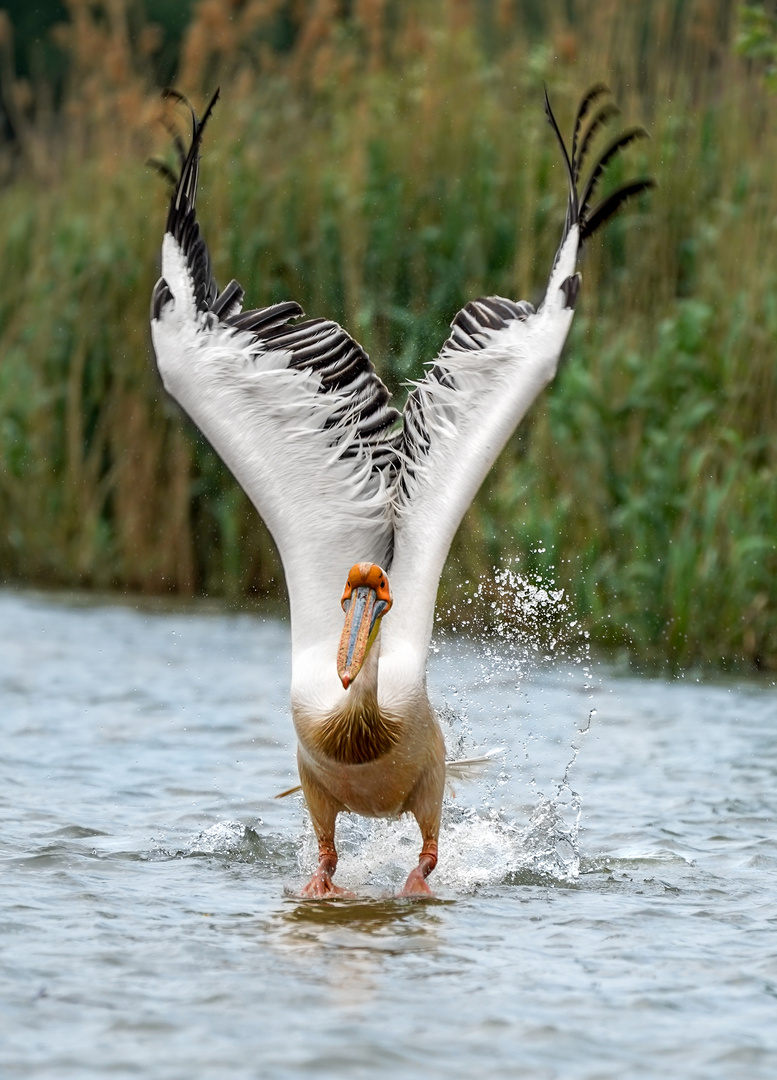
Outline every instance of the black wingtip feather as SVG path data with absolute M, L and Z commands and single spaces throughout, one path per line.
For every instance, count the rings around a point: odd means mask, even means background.
M 169 88 L 163 91 L 163 96 L 185 105 L 191 114 L 192 130 L 191 143 L 187 149 L 180 135 L 170 124 L 166 125 L 172 136 L 174 146 L 179 162 L 178 176 L 166 164 L 153 160 L 149 163 L 174 185 L 166 221 L 166 231 L 175 238 L 186 258 L 192 277 L 196 307 L 201 311 L 210 311 L 218 295 L 218 288 L 212 273 L 210 257 L 196 221 L 195 210 L 199 165 L 199 152 L 205 127 L 219 96 L 219 89 L 213 94 L 201 120 L 185 96 L 176 90 Z M 235 293 L 230 296 L 230 301 L 235 301 Z
M 146 165 L 158 172 L 174 189 L 178 178 L 171 168 L 164 162 L 155 158 L 147 158 Z
M 177 91 L 169 89 L 165 91 L 164 95 L 184 104 L 189 108 L 192 120 L 192 134 L 190 146 L 183 159 L 179 175 L 168 215 L 167 230 L 176 236 L 175 228 L 181 216 L 195 209 L 199 166 L 199 152 L 205 128 L 220 94 L 221 89 L 217 88 L 205 110 L 202 119 L 198 120 L 196 113 L 188 100 Z
M 645 178 L 624 184 L 602 200 L 589 212 L 581 226 L 581 241 L 590 237 L 601 226 L 612 217 L 627 200 L 657 186 L 656 181 L 652 178 Z
M 174 186 L 166 222 L 166 231 L 174 237 L 186 259 L 193 283 L 195 304 L 200 312 L 207 312 L 236 329 L 263 334 L 305 313 L 299 305 L 291 301 L 240 314 L 244 293 L 239 283 L 233 279 L 220 294 L 212 270 L 209 252 L 200 231 L 195 213 L 200 154 L 204 131 L 221 92 L 217 87 L 200 119 L 187 98 L 177 90 L 169 88 L 163 91 L 163 96 L 184 105 L 191 115 L 191 141 L 187 149 L 179 134 L 172 127 L 173 142 L 180 161 L 180 169 L 177 177 L 170 167 L 153 159 L 150 163 Z
M 547 89 L 545 85 L 544 90 L 544 103 L 546 116 L 555 134 L 562 153 L 568 179 L 568 203 L 567 224 L 565 230 L 565 236 L 570 226 L 578 221 L 578 199 L 574 176 L 573 165 L 569 157 L 566 146 L 551 108 Z
M 637 126 L 628 129 L 611 141 L 598 158 L 583 189 L 580 199 L 581 216 L 585 217 L 588 208 L 592 197 L 600 178 L 608 164 L 616 154 L 638 139 L 649 138 L 647 131 L 642 126 Z
M 655 180 L 647 178 L 624 184 L 591 209 L 590 202 L 600 178 L 609 163 L 615 155 L 637 139 L 649 137 L 643 127 L 630 127 L 610 142 L 596 159 L 581 193 L 577 189 L 581 168 L 596 132 L 620 111 L 613 102 L 606 102 L 595 107 L 592 117 L 586 127 L 584 121 L 600 98 L 610 92 L 605 83 L 596 83 L 585 92 L 575 114 L 570 157 L 551 108 L 547 88 L 544 94 L 545 112 L 561 149 L 569 186 L 567 213 L 562 239 L 562 246 L 572 225 L 579 225 L 581 242 L 589 237 L 616 212 L 627 199 L 655 186 Z
M 584 94 L 578 107 L 574 125 L 572 143 L 572 162 L 575 162 L 577 152 L 578 140 L 583 121 L 594 101 L 599 97 L 610 92 L 606 84 L 600 82 L 593 85 Z
M 619 107 L 611 100 L 603 104 L 596 110 L 585 131 L 573 156 L 573 168 L 576 184 L 579 179 L 582 168 L 595 135 L 599 129 L 620 113 Z

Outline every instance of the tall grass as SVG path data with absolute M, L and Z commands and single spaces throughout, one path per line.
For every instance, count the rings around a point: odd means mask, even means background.
M 584 0 L 563 3 L 357 0 L 353 3 L 199 0 L 181 46 L 178 85 L 199 101 L 219 81 L 223 94 L 204 149 L 200 213 L 219 277 L 239 276 L 252 306 L 294 296 L 311 315 L 336 317 L 365 345 L 386 381 L 397 391 L 434 356 L 458 307 L 480 293 L 536 299 L 542 293 L 564 216 L 565 180 L 542 111 L 543 80 L 567 130 L 579 91 L 598 78 L 609 82 L 629 122 L 644 122 L 652 136 L 620 171 L 655 174 L 661 187 L 593 240 L 583 262 L 584 289 L 560 376 L 510 443 L 461 527 L 442 586 L 444 603 L 459 585 L 511 557 L 567 589 L 593 638 L 678 667 L 703 662 L 777 666 L 777 256 L 777 133 L 772 102 L 756 68 L 734 51 L 733 6 L 723 0 L 658 0 L 640 5 Z M 70 24 L 57 32 L 70 71 L 62 103 L 4 73 L 4 94 L 18 139 L 5 150 L 0 205 L 0 563 L 5 579 L 188 594 L 202 590 L 234 598 L 283 590 L 277 558 L 265 530 L 216 457 L 162 393 L 149 352 L 148 301 L 157 270 L 166 194 L 143 160 L 168 144 L 152 62 L 160 37 L 125 0 L 69 0 Z

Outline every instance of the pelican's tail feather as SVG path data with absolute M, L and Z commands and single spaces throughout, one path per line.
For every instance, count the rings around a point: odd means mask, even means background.
M 302 785 L 298 784 L 274 796 L 275 799 L 280 799 L 301 791 L 302 791 Z
M 446 760 L 445 764 L 446 772 L 446 780 L 469 781 L 475 779 L 483 773 L 487 767 L 493 764 L 493 759 L 504 752 L 504 747 L 494 747 L 481 756 L 452 760 Z

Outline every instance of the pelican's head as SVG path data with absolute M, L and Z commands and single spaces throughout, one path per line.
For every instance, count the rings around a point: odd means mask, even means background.
M 356 677 L 364 662 L 377 634 L 382 616 L 390 609 L 392 602 L 387 575 L 380 566 L 365 562 L 354 565 L 350 570 L 341 601 L 346 617 L 338 651 L 338 674 L 346 690 Z

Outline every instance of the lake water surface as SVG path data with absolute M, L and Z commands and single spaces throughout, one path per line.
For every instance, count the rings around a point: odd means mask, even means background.
M 432 902 L 393 899 L 420 847 L 415 824 L 340 819 L 338 881 L 358 893 L 357 901 L 301 902 L 295 896 L 316 858 L 300 798 L 273 799 L 296 780 L 288 703 L 289 649 L 287 624 L 246 614 L 146 611 L 0 592 L 0 1075 L 25 1078 L 136 1077 L 163 1080 L 323 1077 L 738 1078 L 777 1078 L 777 691 L 772 680 L 699 682 L 626 677 L 572 652 L 544 666 L 513 644 L 441 641 L 429 678 L 454 756 L 500 746 L 489 770 L 448 800 Z

